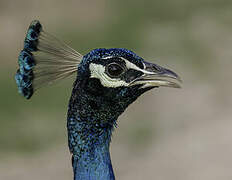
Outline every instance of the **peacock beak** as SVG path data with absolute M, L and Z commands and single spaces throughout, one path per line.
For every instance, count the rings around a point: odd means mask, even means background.
M 168 69 L 162 67 L 156 64 L 145 62 L 144 63 L 144 69 L 143 73 L 145 73 L 140 77 L 138 78 L 133 81 L 133 84 L 143 84 L 143 87 L 162 87 L 160 86 L 166 87 L 181 88 L 180 84 L 182 81 L 180 77 L 174 72 Z

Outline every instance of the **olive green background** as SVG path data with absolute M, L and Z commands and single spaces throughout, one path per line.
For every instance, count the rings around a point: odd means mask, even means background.
M 232 88 L 232 1 L 226 0 L 146 0 L 142 1 L 136 0 L 94 0 L 72 0 L 68 1 L 62 0 L 28 0 L 0 0 L 0 165 L 0 180 L 54 179 L 58 180 L 72 179 L 71 158 L 67 147 L 66 116 L 68 102 L 75 76 L 55 84 L 38 90 L 29 101 L 22 98 L 17 92 L 14 76 L 17 66 L 17 55 L 23 47 L 23 42 L 27 28 L 32 20 L 37 19 L 43 24 L 45 31 L 51 33 L 68 44 L 79 52 L 84 54 L 95 48 L 123 47 L 132 50 L 145 59 L 171 69 L 180 75 L 183 80 L 182 89 L 159 88 L 146 93 L 133 103 L 119 119 L 118 126 L 113 135 L 111 148 L 113 165 L 117 179 L 128 180 L 152 179 L 161 180 L 227 180 L 232 179 L 232 130 L 232 98 L 231 94 Z

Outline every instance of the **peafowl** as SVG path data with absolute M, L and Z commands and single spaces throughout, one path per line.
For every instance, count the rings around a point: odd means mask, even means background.
M 117 119 L 124 110 L 142 94 L 147 91 L 161 86 L 179 88 L 181 80 L 177 74 L 170 70 L 146 61 L 131 51 L 123 48 L 99 49 L 95 49 L 83 56 L 79 53 L 47 32 L 43 30 L 42 26 L 39 21 L 35 20 L 29 26 L 24 43 L 24 48 L 20 53 L 18 59 L 19 68 L 16 73 L 15 78 L 18 88 L 19 93 L 27 99 L 30 99 L 34 92 L 40 88 L 55 81 L 68 77 L 75 73 L 76 79 L 73 85 L 72 93 L 69 101 L 67 117 L 68 143 L 69 148 L 72 155 L 72 163 L 74 176 L 74 180 L 114 180 L 115 178 L 111 162 L 110 154 L 109 150 L 112 132 L 116 126 Z

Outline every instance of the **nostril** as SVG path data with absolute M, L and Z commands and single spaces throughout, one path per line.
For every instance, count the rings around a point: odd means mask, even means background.
M 145 65 L 146 70 L 150 71 L 154 73 L 161 73 L 163 70 L 163 68 L 158 65 L 151 63 L 146 62 L 144 63 Z
M 162 69 L 158 66 L 153 64 L 152 67 L 153 71 L 155 71 L 160 72 L 161 70 Z

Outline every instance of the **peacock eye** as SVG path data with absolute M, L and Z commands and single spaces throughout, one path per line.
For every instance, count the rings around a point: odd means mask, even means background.
M 124 71 L 124 68 L 120 65 L 116 63 L 112 63 L 108 65 L 107 64 L 106 70 L 107 74 L 111 77 L 117 77 L 121 75 Z

